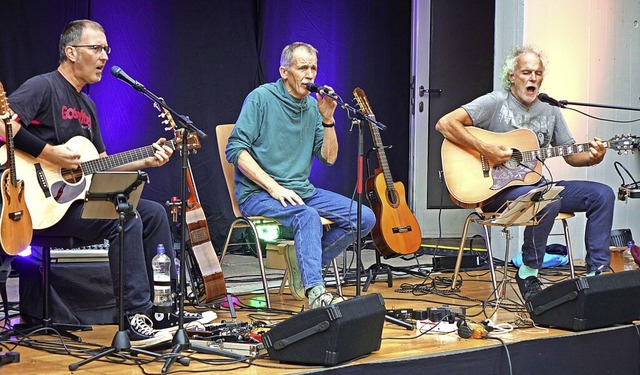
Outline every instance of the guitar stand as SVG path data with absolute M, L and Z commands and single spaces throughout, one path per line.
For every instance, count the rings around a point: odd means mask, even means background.
M 124 298 L 124 222 L 135 215 L 134 206 L 129 200 L 130 193 L 138 188 L 148 178 L 145 172 L 122 172 L 120 173 L 96 173 L 91 186 L 85 198 L 85 205 L 83 209 L 83 218 L 88 218 L 85 213 L 95 214 L 94 218 L 109 218 L 113 216 L 104 213 L 104 201 L 113 203 L 119 222 L 118 228 L 120 249 L 118 266 L 119 270 L 119 328 L 114 336 L 110 347 L 104 348 L 98 353 L 91 357 L 69 365 L 69 370 L 74 371 L 83 365 L 109 355 L 126 351 L 133 355 L 144 354 L 157 358 L 162 358 L 162 354 L 131 347 L 130 339 L 125 327 Z M 99 181 L 108 184 L 130 184 L 125 188 L 115 192 L 93 193 L 92 190 L 96 184 L 100 190 Z M 137 175 L 135 181 L 130 182 L 130 178 L 123 178 L 133 174 Z M 107 179 L 111 181 L 106 183 Z
M 393 273 L 392 275 L 393 268 L 392 266 L 382 263 L 380 254 L 377 250 L 375 251 L 376 257 L 376 263 L 372 264 L 366 271 L 367 277 L 364 284 L 363 289 L 366 293 L 371 283 L 375 283 L 377 276 L 381 274 L 386 274 L 387 278 L 387 285 L 389 288 L 393 287 Z

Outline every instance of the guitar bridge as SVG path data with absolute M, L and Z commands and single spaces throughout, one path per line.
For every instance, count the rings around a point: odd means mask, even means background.
M 51 193 L 49 187 L 46 177 L 41 165 L 37 163 L 33 166 L 35 167 L 36 177 L 41 188 L 46 198 L 51 197 Z
M 13 220 L 14 221 L 20 221 L 23 215 L 23 211 L 21 210 L 19 211 L 10 212 L 8 215 L 9 219 Z
M 399 227 L 393 227 L 392 230 L 394 234 L 401 233 L 411 232 L 412 230 L 411 226 L 403 226 Z
M 489 177 L 489 171 L 490 169 L 486 158 L 482 155 L 480 155 L 481 166 L 483 173 L 484 177 L 487 178 Z

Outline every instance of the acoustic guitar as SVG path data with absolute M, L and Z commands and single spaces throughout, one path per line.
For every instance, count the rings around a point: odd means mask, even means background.
M 373 141 L 378 156 L 379 166 L 375 171 L 374 176 L 367 179 L 365 189 L 367 197 L 376 216 L 376 223 L 371 232 L 374 243 L 378 251 L 385 257 L 400 255 L 412 254 L 420 248 L 422 240 L 421 230 L 417 221 L 406 202 L 404 185 L 400 182 L 393 182 L 385 151 L 378 128 L 374 125 L 370 124 Z M 353 94 L 362 112 L 371 117 L 375 117 L 364 91 L 358 87 L 354 89 Z
M 445 181 L 452 200 L 461 207 L 472 208 L 483 206 L 493 200 L 498 193 L 507 188 L 512 186 L 536 184 L 542 177 L 542 160 L 553 157 L 575 154 L 589 151 L 590 147 L 589 143 L 540 148 L 535 133 L 529 129 L 523 128 L 504 133 L 496 133 L 475 127 L 470 126 L 465 129 L 484 142 L 495 144 L 509 145 L 513 152 L 511 159 L 504 163 L 496 165 L 489 165 L 488 160 L 476 151 L 459 145 L 445 139 L 442 145 L 441 154 Z M 632 136 L 617 136 L 602 143 L 608 148 L 614 149 L 619 152 L 632 150 L 638 147 L 638 137 Z
M 224 298 L 227 293 L 223 272 L 216 253 L 210 238 L 210 234 L 208 225 L 204 211 L 200 204 L 190 165 L 187 159 L 186 179 L 187 189 L 189 195 L 186 200 L 186 215 L 185 219 L 191 245 L 189 255 L 192 262 L 196 266 L 194 270 L 196 274 L 194 278 L 198 289 L 196 294 L 200 303 L 209 303 Z M 173 129 L 176 133 L 176 137 L 180 132 L 176 129 L 176 125 L 171 114 L 165 108 L 161 108 L 161 116 L 165 118 L 164 123 L 169 127 L 166 129 Z M 195 133 L 193 134 L 199 145 L 199 139 Z M 193 148 L 197 150 L 200 146 Z M 160 109 L 157 105 L 156 108 Z
M 65 143 L 67 147 L 78 152 L 81 156 L 81 162 L 79 167 L 75 169 L 62 168 L 52 163 L 32 156 L 19 150 L 15 150 L 15 162 L 17 170 L 25 182 L 24 187 L 27 206 L 31 214 L 33 229 L 44 229 L 56 224 L 65 214 L 70 206 L 75 200 L 84 199 L 94 173 L 104 171 L 155 155 L 155 150 L 152 145 L 147 146 L 103 157 L 99 157 L 97 150 L 90 140 L 82 136 L 75 136 Z M 165 144 L 174 150 L 181 147 L 181 139 L 168 140 Z M 188 141 L 188 148 L 194 147 L 190 137 Z
M 0 244 L 7 255 L 15 255 L 28 247 L 31 241 L 33 232 L 31 217 L 25 199 L 24 181 L 17 179 L 14 152 L 14 146 L 12 126 L 12 120 L 3 86 L 0 81 L 0 117 L 5 125 L 6 133 L 6 141 L 7 161 L 5 165 L 7 168 L 0 177 L 2 202 L 0 225 Z

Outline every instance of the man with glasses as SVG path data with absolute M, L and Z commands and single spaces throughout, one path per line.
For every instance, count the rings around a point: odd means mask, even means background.
M 76 20 L 67 25 L 60 36 L 59 51 L 59 65 L 57 70 L 34 77 L 28 80 L 9 97 L 10 109 L 17 116 L 13 124 L 15 148 L 60 168 L 77 169 L 83 160 L 80 152 L 65 145 L 72 137 L 81 136 L 89 139 L 101 157 L 107 156 L 100 130 L 95 104 L 82 90 L 87 85 L 100 81 L 111 51 L 102 26 L 91 20 Z M 152 314 L 152 296 L 153 274 L 151 263 L 158 244 L 163 244 L 170 259 L 174 259 L 170 227 L 164 207 L 159 203 L 142 199 L 138 203 L 136 216 L 125 222 L 124 275 L 119 275 L 119 264 L 120 246 L 117 220 L 93 220 L 81 218 L 83 202 L 78 200 L 71 205 L 63 218 L 51 227 L 34 231 L 36 236 L 73 237 L 86 241 L 102 242 L 104 238 L 109 240 L 109 257 L 115 295 L 119 296 L 119 278 L 123 276 L 124 284 L 124 305 L 129 336 L 132 346 L 144 346 L 172 340 L 171 330 L 179 318 L 174 314 Z M 166 139 L 161 138 L 153 144 L 155 155 L 122 166 L 117 169 L 133 171 L 149 167 L 159 167 L 167 163 L 173 150 L 164 144 Z M 185 323 L 203 319 L 200 314 L 185 313 Z M 175 265 L 171 264 L 172 279 L 176 279 Z

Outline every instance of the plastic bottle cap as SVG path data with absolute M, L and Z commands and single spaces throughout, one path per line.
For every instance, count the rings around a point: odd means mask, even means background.
M 163 244 L 158 244 L 157 249 L 157 253 L 163 253 L 161 254 L 165 253 L 165 249 Z

